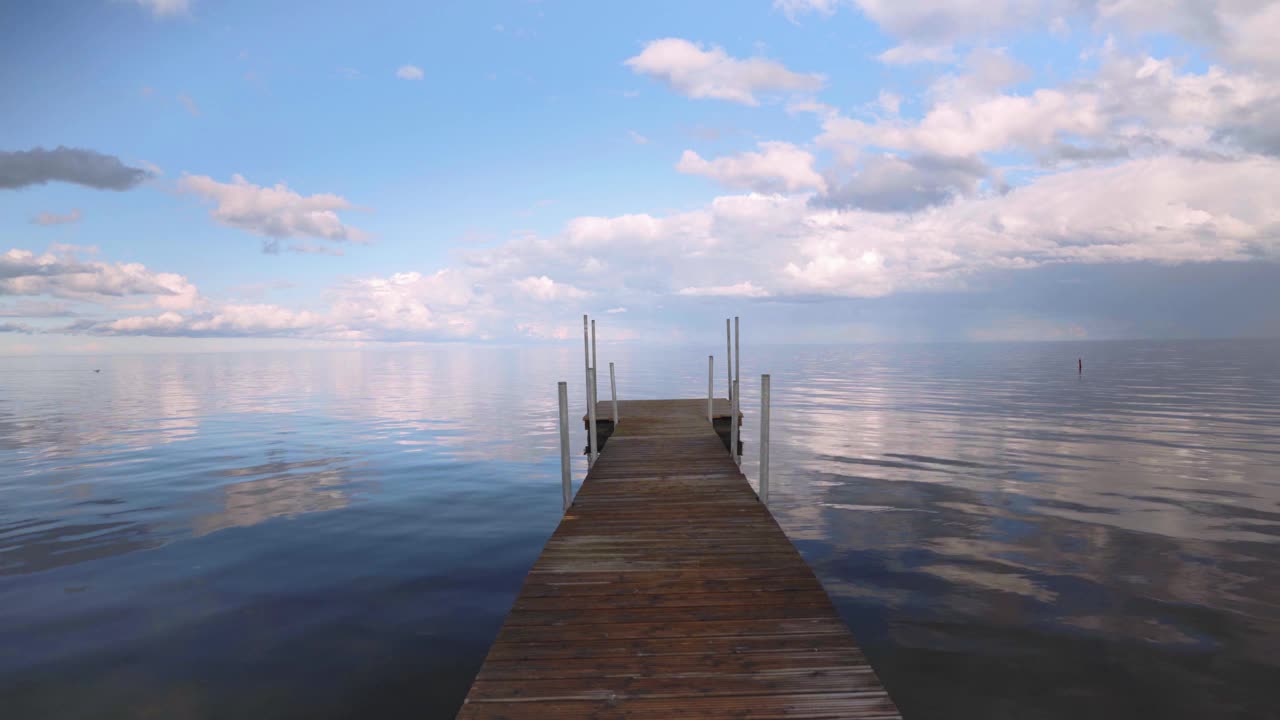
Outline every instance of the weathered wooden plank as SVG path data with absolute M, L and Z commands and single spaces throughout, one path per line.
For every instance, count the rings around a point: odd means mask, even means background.
M 830 603 L 828 597 L 821 590 L 784 587 L 766 591 L 754 590 L 714 593 L 633 593 L 622 595 L 521 596 L 512 607 L 513 611 L 532 611 L 594 609 L 651 608 L 738 607 L 745 605 L 798 607 L 802 606 L 827 607 Z
M 512 642 L 571 642 L 612 638 L 621 640 L 630 639 L 686 638 L 705 637 L 752 637 L 762 635 L 808 634 L 820 630 L 838 629 L 848 631 L 838 619 L 819 615 L 815 617 L 808 616 L 784 619 L 757 619 L 753 621 L 734 620 L 722 621 L 648 622 L 576 625 L 571 627 L 546 625 L 542 626 L 505 625 L 499 638 Z
M 693 698 L 719 696 L 737 697 L 748 695 L 832 693 L 847 692 L 856 688 L 878 690 L 878 683 L 869 666 L 812 669 L 752 670 L 742 673 L 722 672 L 710 667 L 703 671 L 667 676 L 661 674 L 657 676 L 602 674 L 586 678 L 580 677 L 541 679 L 517 678 L 490 679 L 487 674 L 473 684 L 469 697 L 471 701 L 500 700 L 590 700 L 606 696 L 619 700 L 653 698 Z
M 806 671 L 867 666 L 866 659 L 854 648 L 840 648 L 826 651 L 796 650 L 786 652 L 745 654 L 702 652 L 679 655 L 573 658 L 552 662 L 530 664 L 528 659 L 498 659 L 490 657 L 486 664 L 486 679 L 534 679 L 612 677 L 671 677 L 722 673 L 742 675 L 755 672 L 778 671 Z
M 843 627 L 833 625 L 826 629 L 816 629 L 811 632 L 780 635 L 759 634 L 748 637 L 707 637 L 692 639 L 673 638 L 651 639 L 628 639 L 608 638 L 601 641 L 582 641 L 571 644 L 523 643 L 500 640 L 491 648 L 488 661 L 518 660 L 525 661 L 533 660 L 542 661 L 581 658 L 594 659 L 622 657 L 630 662 L 642 662 L 651 657 L 676 658 L 687 655 L 731 656 L 776 654 L 791 655 L 840 650 L 859 652 Z M 543 661 L 542 665 L 559 664 Z
M 890 720 L 899 714 L 818 582 L 733 462 L 706 416 L 706 399 L 665 401 L 620 401 L 620 419 L 565 517 L 533 567 L 460 712 L 459 718 L 858 718 Z M 728 423 L 730 406 L 719 398 L 714 413 Z M 612 417 L 611 403 L 598 405 L 598 418 Z
M 619 700 L 608 696 L 596 700 L 584 701 L 550 699 L 543 702 L 482 701 L 464 708 L 465 717 L 479 720 L 559 718 L 590 718 L 594 720 L 649 718 L 663 718 L 673 720 L 704 720 L 712 718 L 733 718 L 737 720 L 833 720 L 854 718 L 858 720 L 898 720 L 900 716 L 884 692 L 839 692 L 833 693 L 696 698 L 682 697 Z

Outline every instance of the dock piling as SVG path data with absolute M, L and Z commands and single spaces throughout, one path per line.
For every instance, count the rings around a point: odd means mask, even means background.
M 739 464 L 739 392 L 738 383 L 735 379 L 732 384 L 733 391 L 731 396 L 730 407 L 730 454 L 735 464 Z
M 609 366 L 611 390 L 612 402 L 612 418 L 615 430 L 619 420 L 619 412 L 615 373 L 615 366 L 613 362 L 609 362 Z
M 714 355 L 708 355 L 708 384 L 707 407 L 707 418 L 709 423 L 714 423 L 713 407 L 714 391 Z
M 739 319 L 736 315 L 734 318 L 734 366 L 733 379 L 735 383 L 735 397 L 738 389 L 737 382 L 740 381 L 740 358 L 739 327 Z
M 569 433 L 568 399 L 567 382 L 561 381 L 558 386 L 559 424 L 561 469 L 563 508 L 566 512 L 572 501 L 572 484 L 570 462 Z
M 728 399 L 732 402 L 733 394 L 733 372 L 732 368 L 733 358 L 733 352 L 730 323 L 730 319 L 726 317 L 726 363 Z
M 591 318 L 591 374 L 591 406 L 600 401 L 600 380 L 599 375 L 594 373 L 601 367 L 595 360 L 595 318 Z
M 590 414 L 592 403 L 592 399 L 590 393 L 590 381 L 591 361 L 589 341 L 589 324 L 588 315 L 584 313 L 583 318 L 584 340 L 584 374 L 585 400 L 588 406 L 587 411 Z
M 759 490 L 758 494 L 761 502 L 767 505 L 769 489 L 769 446 L 770 424 L 770 374 L 762 374 L 761 379 L 761 390 L 759 466 Z
M 596 370 L 592 367 L 588 372 L 588 386 L 587 390 L 589 407 L 588 414 L 588 426 L 589 446 L 588 450 L 589 466 L 593 466 L 598 457 L 597 430 L 596 421 Z

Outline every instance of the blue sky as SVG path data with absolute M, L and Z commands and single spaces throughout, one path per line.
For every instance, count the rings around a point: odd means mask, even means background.
M 6 3 L 0 20 L 0 353 L 82 352 L 472 341 L 523 342 L 571 336 L 581 312 L 606 313 L 616 337 L 667 339 L 702 332 L 726 312 L 748 316 L 777 341 L 991 340 L 1280 334 L 1266 307 L 1280 305 L 1280 81 L 1280 3 L 1142 0 L 748 1 L 725 3 L 401 3 L 88 0 Z

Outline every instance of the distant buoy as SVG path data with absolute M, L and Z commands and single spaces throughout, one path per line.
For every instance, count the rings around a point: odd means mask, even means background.
M 1083 373 L 1083 367 L 1082 358 L 1078 358 L 1078 373 L 1081 374 Z

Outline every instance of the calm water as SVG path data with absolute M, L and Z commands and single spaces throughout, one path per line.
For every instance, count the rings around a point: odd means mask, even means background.
M 382 716 L 448 717 L 456 710 L 524 576 L 560 517 L 554 381 L 568 379 L 581 409 L 581 346 L 510 350 L 451 347 L 404 351 L 0 359 L 0 715 L 6 718 L 264 718 Z M 757 374 L 774 375 L 773 508 L 820 577 L 908 718 L 1280 718 L 1280 342 L 744 347 L 746 472 L 755 479 Z M 601 346 L 601 361 L 617 361 L 622 397 L 701 396 L 710 346 L 654 350 Z

